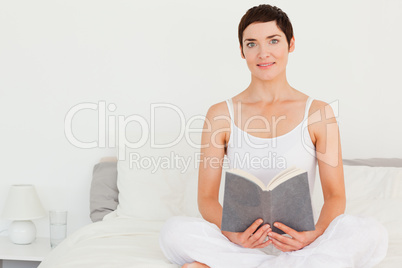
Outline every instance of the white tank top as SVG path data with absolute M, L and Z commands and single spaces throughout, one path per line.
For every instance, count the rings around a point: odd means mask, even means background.
M 283 135 L 272 138 L 262 138 L 254 136 L 240 129 L 234 122 L 232 99 L 226 100 L 228 107 L 231 120 L 231 131 L 229 141 L 227 145 L 227 163 L 230 168 L 238 168 L 249 172 L 259 178 L 266 184 L 276 175 L 280 172 L 289 167 L 295 166 L 308 171 L 308 176 L 311 195 L 313 193 L 317 163 L 315 147 L 311 140 L 308 130 L 308 112 L 313 99 L 309 97 L 306 102 L 304 116 L 303 120 L 291 131 Z

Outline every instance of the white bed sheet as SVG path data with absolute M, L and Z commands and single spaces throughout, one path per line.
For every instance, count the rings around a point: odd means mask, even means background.
M 52 251 L 48 258 L 44 260 L 38 268 L 71 268 L 114 267 L 122 268 L 126 267 L 157 268 L 176 268 L 180 266 L 172 264 L 165 258 L 159 246 L 159 231 L 164 222 L 152 221 L 147 221 L 129 218 L 117 217 L 103 221 L 87 225 L 70 236 Z M 402 237 L 390 237 L 390 240 L 387 257 L 375 268 L 398 268 L 402 267 Z
M 164 256 L 159 246 L 159 231 L 164 222 L 150 221 L 142 221 L 137 219 L 117 217 L 108 220 L 90 224 L 82 228 L 70 236 L 52 251 L 52 253 L 48 258 L 44 260 L 38 268 L 70 268 L 115 267 L 122 268 L 126 267 L 157 268 L 176 268 L 180 266 L 171 264 Z M 390 237 L 390 240 L 387 257 L 375 268 L 398 268 L 402 267 L 402 238 Z
M 70 236 L 54 249 L 51 255 L 40 264 L 39 268 L 60 268 L 67 267 L 71 268 L 116 267 L 126 267 L 177 268 L 178 266 L 170 263 L 164 256 L 159 246 L 159 231 L 164 222 L 138 220 L 129 218 L 116 217 L 108 220 L 90 224 L 82 228 Z
M 401 268 L 402 266 L 402 238 L 394 237 L 390 237 L 389 242 L 387 254 L 384 260 L 380 263 L 373 268 Z

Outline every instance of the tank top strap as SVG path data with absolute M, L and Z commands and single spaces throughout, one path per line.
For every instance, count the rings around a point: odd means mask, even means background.
M 309 110 L 314 99 L 310 97 L 309 96 L 306 102 L 305 111 L 305 112 L 303 120 L 306 120 L 307 119 L 309 114 Z
M 228 107 L 229 113 L 231 120 L 231 122 L 234 122 L 234 118 L 233 103 L 231 98 L 229 99 L 228 100 L 227 98 L 226 103 Z

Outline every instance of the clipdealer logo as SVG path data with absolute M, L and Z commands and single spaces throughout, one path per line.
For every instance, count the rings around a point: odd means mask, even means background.
M 111 103 L 107 105 L 105 101 L 100 101 L 97 103 L 81 103 L 74 106 L 67 112 L 64 122 L 64 128 L 65 136 L 69 142 L 76 147 L 85 149 L 100 148 L 119 148 L 119 160 L 125 160 L 125 148 L 130 148 L 135 149 L 143 147 L 149 140 L 151 148 L 157 149 L 170 148 L 176 145 L 184 138 L 188 145 L 194 148 L 200 148 L 200 145 L 192 140 L 190 136 L 194 133 L 198 134 L 202 133 L 202 128 L 192 128 L 195 121 L 200 120 L 204 121 L 206 117 L 199 115 L 195 115 L 187 120 L 182 110 L 170 103 L 150 103 L 150 118 L 149 123 L 146 118 L 138 114 L 133 114 L 128 116 L 112 114 L 108 114 L 108 112 L 115 112 L 117 108 L 115 104 Z M 180 125 L 179 132 L 174 139 L 164 143 L 156 143 L 156 111 L 159 109 L 168 109 L 176 114 L 180 121 Z M 73 119 L 85 110 L 92 110 L 97 112 L 97 117 L 98 133 L 97 140 L 89 141 L 83 141 L 76 137 L 73 132 Z M 127 138 L 126 131 L 129 124 L 139 124 L 141 130 L 139 134 L 140 138 L 136 142 L 131 141 Z
M 118 156 L 119 160 L 126 160 L 126 148 L 137 149 L 146 145 L 153 149 L 173 148 L 184 139 L 187 144 L 193 148 L 199 149 L 211 146 L 218 148 L 225 147 L 217 139 L 218 134 L 224 131 L 230 131 L 230 128 L 226 129 L 219 129 L 213 132 L 212 127 L 212 123 L 203 115 L 194 115 L 186 119 L 185 114 L 179 107 L 170 103 L 150 103 L 149 108 L 150 120 L 139 114 L 132 114 L 127 116 L 116 114 L 117 106 L 113 103 L 107 104 L 105 100 L 97 103 L 86 102 L 77 104 L 70 108 L 65 117 L 64 124 L 64 130 L 65 136 L 69 143 L 76 147 L 84 149 L 101 148 L 118 148 Z M 338 165 L 338 159 L 334 156 L 334 152 L 338 152 L 339 146 L 339 137 L 332 137 L 328 136 L 336 134 L 337 122 L 331 119 L 338 118 L 339 105 L 339 101 L 335 101 L 326 106 L 325 109 L 318 110 L 309 116 L 308 120 L 302 121 L 302 143 L 306 151 L 320 160 L 332 166 Z M 80 113 L 87 110 L 96 111 L 98 131 L 96 139 L 91 141 L 81 140 L 73 134 L 73 122 L 74 118 L 80 116 Z M 156 143 L 156 124 L 157 118 L 156 114 L 157 110 L 165 114 L 173 112 L 176 117 L 180 120 L 179 133 L 168 142 L 162 143 Z M 326 125 L 328 139 L 332 141 L 326 145 L 325 151 L 321 152 L 316 152 L 316 148 L 306 141 L 307 136 L 309 139 L 308 127 L 320 121 L 329 121 Z M 261 129 L 257 129 L 249 128 L 250 123 L 254 120 L 260 120 L 265 119 L 266 130 L 275 136 L 278 123 L 287 118 L 283 116 L 277 118 L 273 118 L 271 123 L 260 115 L 256 115 L 248 119 L 245 124 L 245 132 L 249 133 L 261 131 Z M 140 138 L 134 142 L 127 138 L 127 129 L 130 124 L 138 124 L 141 129 L 138 133 Z M 200 135 L 203 131 L 203 128 L 205 132 L 211 131 L 211 140 L 205 144 L 201 144 L 200 139 L 195 143 L 190 135 L 196 134 Z M 250 148 L 260 149 L 266 147 L 269 151 L 268 145 L 253 143 L 246 134 L 244 139 L 239 139 L 237 146 L 242 146 L 241 142 L 245 142 Z M 211 120 L 226 120 L 228 125 L 232 124 L 230 116 L 220 115 Z M 194 127 L 196 121 L 200 121 L 204 123 L 204 127 L 198 127 Z M 274 138 L 271 147 L 276 147 L 276 139 Z M 237 107 L 238 114 L 241 114 L 241 107 Z

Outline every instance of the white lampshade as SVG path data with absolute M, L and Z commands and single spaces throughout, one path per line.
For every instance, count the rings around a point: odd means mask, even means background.
M 15 220 L 28 220 L 37 219 L 45 216 L 46 212 L 43 207 L 38 196 L 34 186 L 32 185 L 22 185 L 12 185 L 9 191 L 5 206 L 3 210 L 2 217 L 6 219 Z
M 8 231 L 10 240 L 17 244 L 29 244 L 36 239 L 36 229 L 31 220 L 40 218 L 46 215 L 46 213 L 40 201 L 34 186 L 32 185 L 12 185 L 9 192 L 3 212 L 2 217 L 6 219 L 15 220 L 11 224 Z

